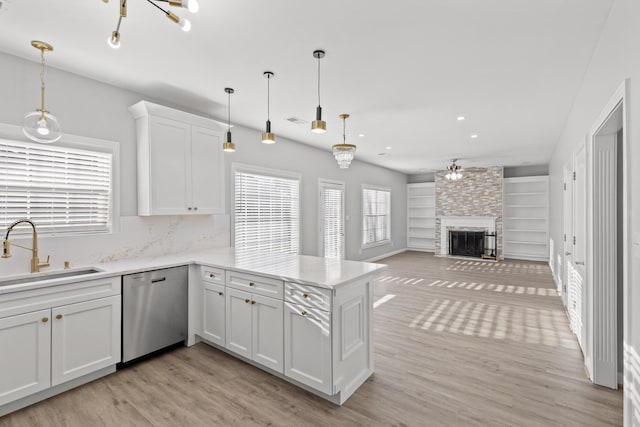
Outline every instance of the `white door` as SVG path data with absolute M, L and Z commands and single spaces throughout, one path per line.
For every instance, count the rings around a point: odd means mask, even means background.
M 283 358 L 283 301 L 254 294 L 252 294 L 252 360 L 283 374 Z
M 50 384 L 50 356 L 51 332 L 50 309 L 0 319 L 0 406 L 48 388 Z
M 115 296 L 52 308 L 51 375 L 52 386 L 57 385 L 120 362 L 121 358 L 121 296 Z
M 187 207 L 191 207 L 191 180 L 187 170 L 191 155 L 190 152 L 191 126 L 185 123 L 150 115 L 150 149 L 148 155 L 150 159 L 149 179 L 151 183 L 151 210 L 154 215 L 182 215 L 188 213 Z M 139 174 L 145 171 L 138 171 Z
M 571 287 L 569 273 L 569 265 L 572 247 L 572 226 L 573 214 L 572 210 L 573 206 L 572 198 L 573 180 L 573 163 L 571 159 L 564 167 L 563 186 L 563 226 L 562 259 L 561 271 L 559 273 L 562 282 L 560 291 L 566 306 L 570 307 L 570 299 Z M 572 323 L 571 315 L 571 311 L 569 308 L 570 320 Z
M 327 312 L 296 305 L 285 303 L 284 339 L 285 359 L 285 365 L 284 374 L 289 377 L 324 393 L 332 395 L 331 340 L 331 329 L 330 320 Z
M 586 344 L 584 322 L 586 318 L 585 308 L 586 286 L 586 272 L 585 268 L 586 258 L 586 211 L 587 207 L 586 202 L 586 149 L 583 145 L 576 153 L 574 157 L 573 194 L 573 204 L 572 213 L 573 235 L 571 239 L 572 246 L 570 267 L 571 281 L 573 288 L 573 307 L 575 319 L 573 330 L 577 337 L 584 354 Z
M 222 134 L 208 129 L 192 126 L 191 139 L 191 169 L 190 174 L 192 186 L 192 212 L 202 214 L 224 214 L 224 167 L 222 145 Z
M 328 258 L 345 259 L 345 206 L 344 183 L 335 181 L 319 180 L 319 256 Z
M 220 285 L 203 282 L 203 338 L 211 342 L 219 345 L 225 347 L 225 287 Z
M 251 295 L 252 294 L 227 287 L 226 292 L 226 348 L 240 355 L 250 359 L 252 355 L 251 348 L 252 339 L 251 332 L 252 323 L 251 320 Z
M 616 389 L 618 386 L 618 372 L 617 309 L 617 208 L 617 140 L 615 132 L 610 134 L 598 135 L 594 138 L 593 155 L 593 265 L 589 306 L 593 317 L 589 323 L 592 336 L 593 349 L 591 353 L 593 358 L 593 383 Z

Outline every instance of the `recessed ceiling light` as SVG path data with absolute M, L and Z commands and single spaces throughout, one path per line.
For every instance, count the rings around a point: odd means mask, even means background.
M 386 148 L 387 150 L 391 150 L 391 146 L 387 146 Z
M 478 135 L 477 134 L 473 134 L 470 136 L 473 140 L 474 139 L 478 138 Z
M 358 135 L 359 138 L 364 138 L 365 136 L 366 135 L 361 133 L 359 134 Z
M 465 117 L 463 116 L 458 116 L 457 119 L 459 121 L 464 121 L 465 119 Z

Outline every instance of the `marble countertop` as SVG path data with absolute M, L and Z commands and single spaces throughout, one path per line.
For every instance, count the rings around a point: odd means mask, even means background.
M 0 279 L 0 295 L 20 291 L 129 274 L 183 265 L 196 264 L 250 273 L 286 281 L 291 281 L 332 289 L 385 269 L 386 265 L 366 262 L 330 259 L 312 256 L 280 254 L 276 253 L 239 251 L 234 248 L 215 248 L 201 252 L 183 253 L 153 257 L 129 259 L 73 268 L 77 269 L 94 267 L 102 271 L 97 273 L 61 278 L 47 279 L 47 275 L 65 271 L 58 270 L 39 273 L 43 280 L 27 283 L 9 284 L 2 283 L 32 275 L 11 276 Z

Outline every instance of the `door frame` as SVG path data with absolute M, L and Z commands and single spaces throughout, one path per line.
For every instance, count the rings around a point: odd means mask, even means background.
M 346 259 L 346 183 L 342 181 L 325 178 L 318 178 L 317 201 L 317 209 L 318 239 L 317 252 L 318 256 L 324 257 L 324 240 L 323 227 L 324 221 L 323 221 L 322 198 L 322 188 L 323 184 L 327 184 L 335 186 L 342 186 L 342 195 L 343 213 L 342 217 L 344 233 L 343 234 L 343 246 L 344 259 Z
M 587 230 L 592 231 L 594 227 L 594 202 L 593 198 L 594 184 L 594 150 L 597 136 L 599 131 L 618 107 L 622 104 L 623 112 L 622 165 L 623 187 L 622 191 L 623 219 L 622 223 L 623 231 L 623 287 L 623 338 L 625 350 L 630 338 L 630 317 L 631 312 L 629 294 L 630 275 L 629 264 L 629 233 L 630 229 L 629 198 L 630 169 L 629 165 L 628 112 L 628 79 L 622 82 L 598 116 L 587 136 Z M 586 308 L 586 320 L 585 324 L 587 341 L 585 356 L 585 367 L 592 382 L 594 378 L 594 342 L 601 331 L 594 327 L 593 292 L 594 260 L 593 233 L 587 232 L 587 257 L 586 280 L 587 288 L 585 304 Z M 633 406 L 629 399 L 628 393 L 624 392 L 625 419 L 630 421 L 630 410 Z M 631 380 L 628 374 L 630 369 L 628 357 L 625 351 L 623 366 L 625 385 Z

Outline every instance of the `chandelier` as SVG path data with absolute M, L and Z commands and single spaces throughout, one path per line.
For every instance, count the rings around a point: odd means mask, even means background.
M 334 156 L 338 164 L 341 169 L 347 169 L 354 157 L 356 149 L 355 145 L 346 143 L 346 120 L 349 116 L 349 114 L 342 114 L 339 116 L 343 121 L 343 143 L 333 145 L 332 150 Z
M 458 180 L 462 178 L 462 169 L 459 165 L 455 164 L 458 159 L 452 159 L 452 163 L 448 166 L 447 167 L 447 173 L 444 177 L 448 180 L 454 180 L 452 181 Z
M 199 5 L 197 0 L 145 0 L 150 4 L 164 13 L 166 17 L 175 23 L 178 24 L 183 31 L 187 32 L 191 30 L 191 24 L 189 20 L 180 17 L 168 10 L 166 10 L 156 4 L 158 2 L 162 2 L 167 3 L 171 6 L 185 8 L 192 13 L 196 13 L 199 9 Z M 114 49 L 118 49 L 120 46 L 120 28 L 122 19 L 127 16 L 127 0 L 119 0 L 120 6 L 120 13 L 116 28 L 108 39 L 108 45 Z M 105 3 L 109 3 L 109 0 L 101 0 Z

